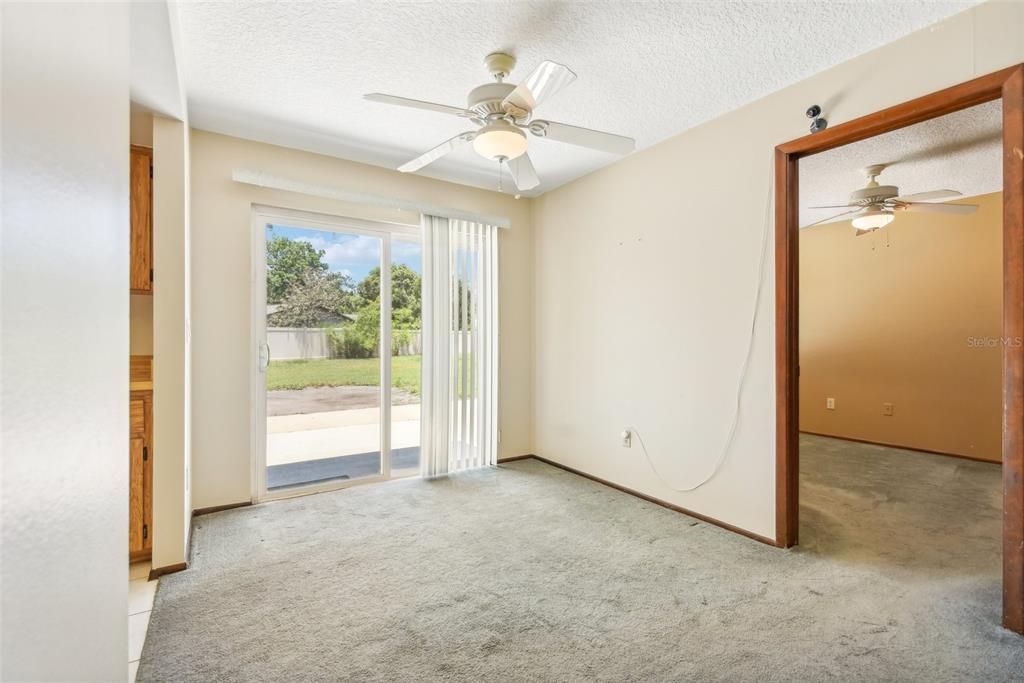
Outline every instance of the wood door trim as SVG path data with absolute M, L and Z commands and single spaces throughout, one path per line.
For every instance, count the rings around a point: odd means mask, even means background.
M 1003 348 L 1003 626 L 1024 634 L 1024 343 L 1024 225 L 1024 63 L 945 89 L 777 146 L 775 164 L 776 376 L 776 544 L 786 548 L 798 543 L 799 486 L 798 405 L 798 292 L 798 159 L 1001 98 L 1003 102 L 1003 337 L 1009 341 Z
M 1024 349 L 1021 344 L 1024 339 L 1024 65 L 1020 65 L 1002 85 L 1004 210 L 1003 223 L 1003 336 L 1011 342 L 1003 344 L 1003 626 L 1019 633 L 1024 633 Z
M 188 563 L 183 562 L 173 564 L 160 567 L 152 568 L 147 579 L 150 581 L 156 580 L 160 577 L 168 574 L 180 572 L 188 569 Z
M 795 227 L 792 231 L 787 227 L 798 223 L 799 179 L 797 156 L 786 153 L 777 148 L 775 163 L 775 210 L 776 362 L 777 381 L 776 386 L 777 423 L 776 432 L 776 544 L 781 547 L 792 547 L 798 541 L 798 479 L 799 475 L 798 438 L 799 410 L 797 372 L 799 351 L 798 338 L 798 237 Z
M 817 134 L 810 134 L 780 145 L 776 149 L 783 154 L 801 157 L 819 153 L 961 110 L 1000 98 L 1005 84 L 1022 66 L 1017 65 L 893 106 L 829 128 Z

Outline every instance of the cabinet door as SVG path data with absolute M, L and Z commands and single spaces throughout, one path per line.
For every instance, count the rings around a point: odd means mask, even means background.
M 147 410 L 147 401 L 137 392 L 132 392 L 130 396 L 129 407 L 129 436 L 136 437 L 146 438 L 148 421 Z
M 131 437 L 130 442 L 130 484 L 129 507 L 129 553 L 134 555 L 142 552 L 144 548 L 143 528 L 144 524 L 144 466 L 143 455 L 145 444 L 143 437 Z
M 145 432 L 143 454 L 143 549 L 146 553 L 151 553 L 152 548 L 153 528 L 152 512 L 153 508 L 153 451 L 152 447 L 153 437 L 152 393 L 147 393 L 144 398 L 145 412 Z
M 137 293 L 148 293 L 152 291 L 151 271 L 152 267 L 152 213 L 151 190 L 151 152 L 144 148 L 131 147 L 130 160 L 130 289 Z

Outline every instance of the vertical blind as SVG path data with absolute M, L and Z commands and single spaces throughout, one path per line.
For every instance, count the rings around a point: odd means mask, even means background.
M 423 348 L 423 414 L 421 420 L 421 469 L 424 476 L 433 477 L 468 469 L 494 465 L 497 459 L 498 297 L 497 227 L 463 220 L 423 216 L 424 263 Z

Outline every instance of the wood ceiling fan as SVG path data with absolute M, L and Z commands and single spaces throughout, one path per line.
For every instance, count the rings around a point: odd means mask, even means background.
M 866 166 L 863 171 L 867 178 L 866 187 L 850 193 L 849 204 L 807 207 L 811 209 L 851 209 L 804 226 L 808 227 L 846 216 L 852 217 L 852 223 L 859 236 L 886 226 L 894 219 L 896 213 L 904 211 L 938 213 L 965 215 L 976 211 L 979 205 L 927 203 L 931 201 L 949 199 L 963 195 L 959 191 L 944 189 L 899 196 L 899 187 L 888 185 L 879 185 L 877 178 L 887 166 L 885 163 Z
M 632 138 L 547 120 L 532 118 L 535 109 L 574 80 L 577 75 L 567 67 L 552 61 L 544 61 L 517 85 L 503 82 L 516 65 L 516 58 L 504 53 L 491 53 L 483 62 L 496 81 L 479 86 L 470 91 L 466 108 L 462 108 L 379 93 L 365 94 L 366 100 L 438 112 L 465 118 L 476 125 L 477 129 L 461 133 L 399 167 L 401 172 L 414 172 L 470 142 L 478 154 L 507 166 L 517 188 L 522 192 L 537 187 L 540 181 L 527 152 L 528 140 L 524 130 L 535 136 L 615 154 L 627 154 L 635 149 L 635 142 Z

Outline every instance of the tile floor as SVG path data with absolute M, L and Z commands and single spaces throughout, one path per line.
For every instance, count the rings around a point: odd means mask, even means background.
M 149 561 L 130 564 L 129 579 L 128 620 L 129 632 L 129 672 L 128 679 L 129 683 L 134 683 L 139 666 L 139 662 L 145 640 L 155 596 L 158 580 L 149 581 L 148 577 L 151 567 Z

